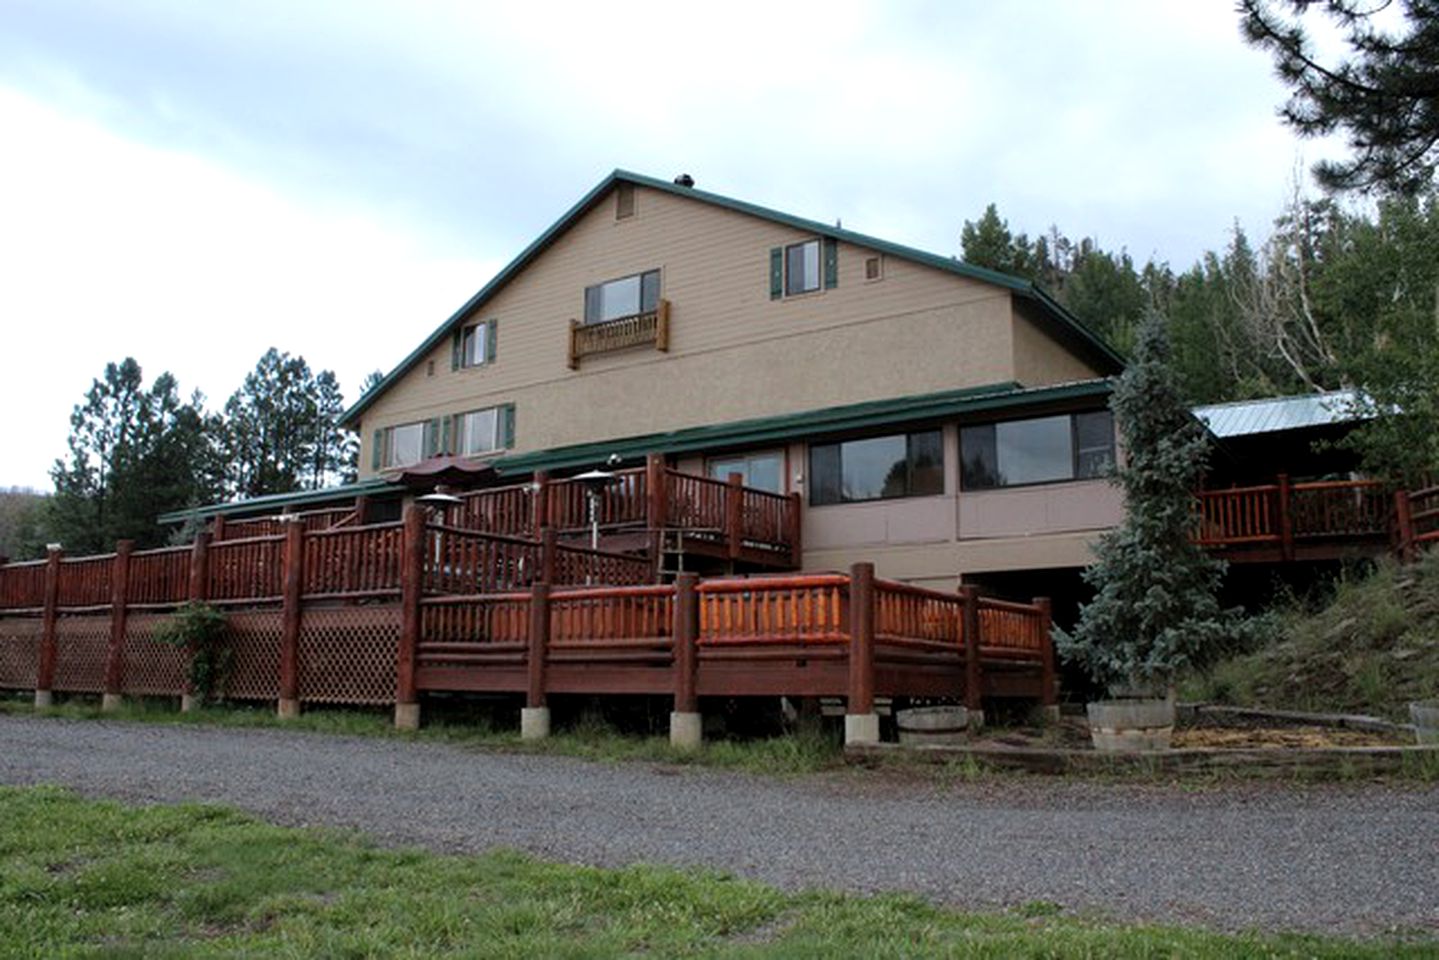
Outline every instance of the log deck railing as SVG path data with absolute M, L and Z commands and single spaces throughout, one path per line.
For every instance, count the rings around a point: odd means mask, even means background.
M 1194 541 L 1200 545 L 1236 558 L 1293 560 L 1301 556 L 1321 558 L 1358 546 L 1381 551 L 1392 545 L 1403 556 L 1411 553 L 1415 546 L 1439 539 L 1439 488 L 1391 493 L 1381 482 L 1368 480 L 1323 481 L 1294 483 L 1282 475 L 1276 483 L 1199 492 L 1194 505 Z
M 158 619 L 187 600 L 207 600 L 229 610 L 236 675 L 226 694 L 239 699 L 413 704 L 423 690 L 510 691 L 541 702 L 548 693 L 673 693 L 679 705 L 701 696 L 789 695 L 846 697 L 869 712 L 874 696 L 962 696 L 976 708 L 982 695 L 1031 696 L 1052 704 L 1055 688 L 1046 603 L 1016 604 L 980 599 L 970 587 L 954 595 L 874 578 L 872 565 L 857 564 L 851 573 L 698 581 L 690 574 L 669 585 L 646 583 L 654 568 L 643 558 L 567 546 L 547 529 L 537 542 L 433 523 L 420 508 L 410 507 L 403 522 L 318 530 L 291 522 L 282 534 L 221 541 L 202 533 L 191 547 L 135 552 L 126 541 L 111 555 L 70 559 L 57 550 L 41 563 L 0 565 L 0 687 L 108 694 L 184 694 L 186 654 L 151 638 Z

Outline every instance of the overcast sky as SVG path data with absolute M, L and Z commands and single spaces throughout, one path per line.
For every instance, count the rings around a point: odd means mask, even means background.
M 994 201 L 1015 232 L 1042 233 L 1049 225 L 1182 268 L 1225 241 L 1235 219 L 1260 238 L 1296 176 L 1318 157 L 1275 119 L 1284 95 L 1266 56 L 1243 45 L 1228 0 L 1076 0 L 1018 3 L 548 3 L 226 2 L 0 0 L 0 329 L 4 347 L 0 484 L 49 488 L 48 467 L 65 453 L 69 413 L 107 362 L 134 355 L 150 379 L 167 369 L 218 408 L 270 345 L 337 372 L 351 401 L 369 370 L 390 369 L 553 220 L 616 166 L 664 178 L 689 171 L 702 188 L 945 254 L 958 253 L 960 226 Z

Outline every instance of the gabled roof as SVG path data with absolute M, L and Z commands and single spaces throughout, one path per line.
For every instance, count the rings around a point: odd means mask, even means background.
M 1117 373 L 1125 364 L 1121 356 L 1033 282 L 942 256 L 694 188 L 618 169 L 593 188 L 433 332 L 394 369 L 344 413 L 341 422 L 349 426 L 394 383 L 448 337 L 465 320 L 541 254 L 578 219 L 599 203 L 616 183 L 625 182 L 709 204 L 865 248 L 968 278 L 1000 286 L 1033 303 L 1053 325 L 1050 332 L 1071 348 L 1084 353 L 1108 373 Z

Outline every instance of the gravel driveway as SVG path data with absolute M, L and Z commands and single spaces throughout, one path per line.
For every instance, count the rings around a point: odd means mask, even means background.
M 948 786 L 896 782 L 885 773 L 847 774 L 780 780 L 719 771 L 634 764 L 606 765 L 565 758 L 494 754 L 445 745 L 285 731 L 184 727 L 0 716 L 0 784 L 60 783 L 87 793 L 138 801 L 204 800 L 231 804 L 280 823 L 353 826 L 384 840 L 452 852 L 514 847 L 551 860 L 603 865 L 645 862 L 707 866 L 791 888 L 815 887 L 855 891 L 906 890 L 965 907 L 1004 907 L 1042 899 L 1075 910 L 1177 923 L 1372 934 L 1417 931 L 1439 934 L 1439 786 L 1340 786 L 1301 788 L 1260 784 L 1196 790 L 1017 777 Z

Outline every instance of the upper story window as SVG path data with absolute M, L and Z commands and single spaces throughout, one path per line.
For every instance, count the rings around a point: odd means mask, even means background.
M 1103 477 L 1112 472 L 1115 462 L 1115 443 L 1112 414 L 1106 410 L 963 427 L 961 431 L 961 475 L 963 488 L 973 490 Z
M 707 469 L 709 477 L 726 481 L 731 473 L 741 474 L 745 486 L 774 493 L 784 493 L 784 453 L 780 451 L 769 451 L 755 454 L 719 457 L 708 460 Z
M 510 447 L 513 443 L 513 422 L 514 406 L 509 404 L 467 412 L 455 418 L 454 453 L 463 456 L 476 456 Z
M 424 457 L 427 442 L 428 424 L 424 422 L 415 422 L 386 428 L 376 432 L 374 458 L 377 466 L 385 469 L 412 465 L 420 462 Z
M 625 317 L 654 312 L 658 308 L 660 283 L 660 270 L 651 270 L 585 288 L 584 300 L 584 324 L 602 323 Z
M 944 492 L 943 448 L 940 429 L 810 446 L 810 504 L 819 505 L 940 494 Z
M 785 295 L 791 296 L 820 289 L 820 244 L 817 239 L 785 247 Z
M 452 343 L 452 370 L 482 366 L 494 362 L 496 354 L 497 340 L 497 320 L 493 320 L 467 325 L 456 331 Z
M 804 241 L 772 249 L 770 257 L 770 299 L 796 296 L 836 287 L 838 278 L 838 246 L 834 237 Z

